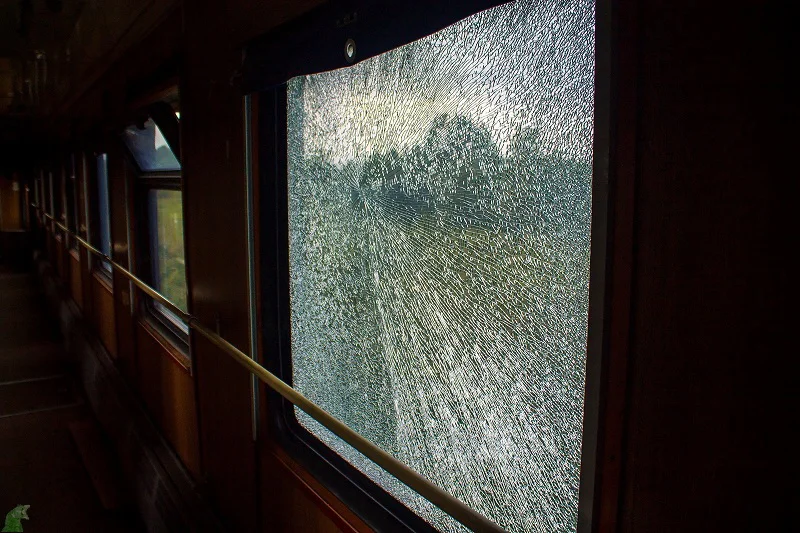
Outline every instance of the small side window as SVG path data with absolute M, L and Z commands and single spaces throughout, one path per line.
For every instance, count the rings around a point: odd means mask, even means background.
M 142 123 L 128 126 L 122 133 L 122 140 L 127 147 L 133 164 L 137 170 L 136 189 L 137 226 L 133 230 L 138 244 L 137 261 L 139 273 L 151 286 L 179 309 L 188 313 L 187 295 L 188 291 L 185 271 L 181 166 L 179 159 L 178 119 L 173 110 L 173 103 L 161 102 L 150 106 L 151 115 Z M 187 342 L 188 326 L 176 313 L 155 299 L 148 299 L 145 305 L 146 312 L 182 342 Z
M 97 244 L 101 252 L 110 257 L 111 255 L 111 234 L 110 211 L 108 177 L 108 159 L 106 153 L 100 153 L 96 158 L 97 194 L 98 200 L 99 230 L 97 240 Z M 112 269 L 110 264 L 106 259 L 99 262 L 103 269 L 110 273 Z

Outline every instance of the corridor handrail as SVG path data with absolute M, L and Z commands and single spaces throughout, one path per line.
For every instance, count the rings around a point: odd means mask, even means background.
M 40 209 L 36 204 L 30 204 L 62 230 L 73 237 L 90 252 L 105 259 L 116 270 L 131 281 L 144 292 L 168 307 L 192 328 L 225 352 L 242 366 L 291 403 L 299 408 L 371 460 L 463 525 L 475 531 L 501 532 L 505 530 L 431 482 L 427 479 L 365 438 L 286 383 L 222 337 L 199 322 L 197 318 L 179 308 L 173 303 L 122 266 L 63 225 L 52 216 Z

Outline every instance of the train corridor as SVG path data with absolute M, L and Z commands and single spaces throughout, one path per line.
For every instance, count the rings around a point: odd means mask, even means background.
M 3 531 L 48 532 L 131 532 L 143 530 L 136 516 L 126 510 L 124 494 L 118 483 L 113 457 L 102 436 L 69 365 L 56 324 L 47 311 L 44 298 L 33 274 L 15 272 L 0 265 L 0 525 L 5 518 Z

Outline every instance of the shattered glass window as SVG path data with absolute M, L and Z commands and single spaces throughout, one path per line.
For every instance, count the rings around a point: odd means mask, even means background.
M 293 78 L 288 85 L 288 179 L 291 343 L 294 387 L 345 423 L 471 507 L 511 531 L 571 531 L 576 529 L 582 433 L 588 303 L 594 89 L 594 3 L 590 0 L 571 2 L 517 1 L 481 12 L 420 40 L 344 69 Z M 461 531 L 459 524 L 298 410 L 300 424 L 441 531 Z

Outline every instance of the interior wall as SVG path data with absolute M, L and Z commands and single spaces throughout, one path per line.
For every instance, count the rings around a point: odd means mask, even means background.
M 799 493 L 791 485 L 795 451 L 786 432 L 794 419 L 784 342 L 789 331 L 788 263 L 784 251 L 789 242 L 787 214 L 793 212 L 786 186 L 785 154 L 792 153 L 786 120 L 789 109 L 787 67 L 791 62 L 780 17 L 764 4 L 719 6 L 685 1 L 653 0 L 639 3 L 637 163 L 633 290 L 628 413 L 624 452 L 624 477 L 620 523 L 622 531 L 783 531 L 793 528 Z
M 185 43 L 181 91 L 181 115 L 187 246 L 192 312 L 205 324 L 218 327 L 220 334 L 244 352 L 249 353 L 249 302 L 245 181 L 243 102 L 237 76 L 242 57 L 241 46 L 246 35 L 265 31 L 289 17 L 308 9 L 315 2 L 253 2 L 236 0 L 225 4 L 193 4 L 184 11 Z M 259 481 L 259 450 L 253 440 L 250 375 L 223 352 L 200 336 L 193 334 L 192 343 L 197 380 L 206 489 L 214 500 L 224 521 L 233 531 L 259 531 L 259 511 L 267 513 L 264 522 L 270 530 L 279 530 L 291 508 L 266 506 L 277 494 L 292 492 L 292 478 L 272 477 Z M 295 528 L 321 521 L 315 506 L 308 506 L 296 517 Z M 253 16 L 241 17 L 248 12 Z
M 22 229 L 21 197 L 23 185 L 17 175 L 8 176 L 0 176 L 0 230 L 10 231 Z

